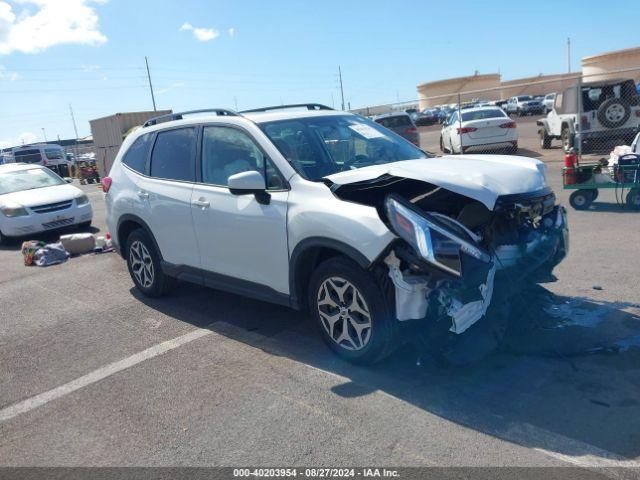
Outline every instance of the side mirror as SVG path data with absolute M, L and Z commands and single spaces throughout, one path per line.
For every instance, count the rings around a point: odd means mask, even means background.
M 256 170 L 238 173 L 233 175 L 228 178 L 228 187 L 232 194 L 238 195 L 249 194 L 253 194 L 266 191 L 266 184 L 263 175 Z
M 73 183 L 73 178 L 67 177 L 64 178 L 64 179 L 66 183 L 70 184 Z

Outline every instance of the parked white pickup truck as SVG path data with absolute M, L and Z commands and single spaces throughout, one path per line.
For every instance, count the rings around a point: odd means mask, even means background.
M 640 100 L 633 80 L 615 79 L 581 84 L 581 98 L 577 93 L 577 87 L 571 87 L 556 95 L 555 102 L 552 109 L 545 118 L 537 121 L 540 144 L 543 149 L 551 148 L 553 139 L 561 139 L 565 152 L 582 146 L 582 151 L 608 151 L 614 144 L 630 144 L 640 128 Z

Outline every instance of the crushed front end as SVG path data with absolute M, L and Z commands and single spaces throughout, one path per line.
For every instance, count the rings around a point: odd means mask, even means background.
M 443 337 L 443 326 L 454 334 L 462 334 L 482 319 L 487 324 L 474 330 L 496 337 L 505 330 L 511 316 L 508 310 L 510 298 L 520 292 L 526 285 L 550 278 L 552 269 L 566 256 L 568 248 L 568 232 L 565 208 L 555 204 L 555 195 L 546 190 L 534 194 L 509 196 L 499 199 L 493 211 L 472 202 L 466 205 L 455 218 L 436 212 L 425 211 L 414 203 L 396 194 L 388 195 L 385 201 L 385 215 L 390 227 L 402 239 L 392 246 L 384 259 L 394 286 L 396 314 L 399 321 L 422 321 L 427 328 L 417 336 L 430 332 L 425 338 L 430 343 L 437 337 Z

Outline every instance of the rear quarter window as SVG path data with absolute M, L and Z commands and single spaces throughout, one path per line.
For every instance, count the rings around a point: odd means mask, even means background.
M 151 157 L 150 176 L 163 179 L 195 182 L 195 176 L 196 129 L 189 127 L 158 132 Z
M 133 170 L 144 174 L 146 171 L 146 163 L 148 156 L 149 149 L 151 144 L 152 134 L 146 134 L 137 138 L 129 148 L 123 158 L 122 163 L 126 165 Z

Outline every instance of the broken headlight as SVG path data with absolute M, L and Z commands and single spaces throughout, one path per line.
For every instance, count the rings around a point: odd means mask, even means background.
M 416 211 L 414 207 L 409 205 L 393 196 L 388 196 L 385 205 L 387 217 L 394 232 L 410 244 L 423 259 L 447 272 L 458 276 L 462 276 L 462 265 L 461 254 L 464 253 L 488 264 L 491 260 L 491 256 L 477 246 L 473 244 L 473 238 L 465 231 L 464 227 L 458 225 L 452 220 L 446 221 L 442 216 Z

